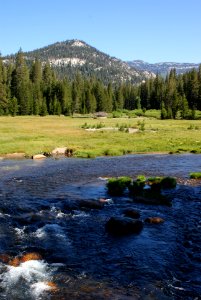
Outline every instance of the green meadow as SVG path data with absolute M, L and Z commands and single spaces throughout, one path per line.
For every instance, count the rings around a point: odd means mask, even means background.
M 135 117 L 99 118 L 95 119 L 91 117 L 81 116 L 74 117 L 56 116 L 47 116 L 43 117 L 37 116 L 21 116 L 11 117 L 8 116 L 4 117 L 0 117 L 0 156 L 10 153 L 23 152 L 28 156 L 46 152 L 50 152 L 57 147 L 66 147 L 73 149 L 75 157 L 93 157 L 107 155 L 122 155 L 134 153 L 183 153 L 187 152 L 196 153 L 201 153 L 201 120 L 162 120 L 152 117 Z

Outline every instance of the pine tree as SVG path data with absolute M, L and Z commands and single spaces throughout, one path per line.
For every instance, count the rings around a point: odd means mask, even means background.
M 162 120 L 167 119 L 167 110 L 166 110 L 164 102 L 162 100 L 161 107 L 161 118 Z
M 17 53 L 15 67 L 12 73 L 11 86 L 11 96 L 17 98 L 19 106 L 19 113 L 22 115 L 26 115 L 30 113 L 30 108 L 32 104 L 32 94 L 30 89 L 29 72 L 28 68 L 24 60 L 23 54 L 21 50 Z
M 8 109 L 9 107 L 9 112 L 13 117 L 17 115 L 18 111 L 18 102 L 16 97 L 14 97 L 9 100 L 9 104 Z
M 8 102 L 7 91 L 6 84 L 5 67 L 3 65 L 1 57 L 0 58 L 0 115 L 4 115 L 8 114 Z

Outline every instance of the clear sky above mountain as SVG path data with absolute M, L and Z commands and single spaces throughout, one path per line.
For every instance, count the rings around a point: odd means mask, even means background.
M 112 56 L 125 60 L 130 60 L 141 59 L 150 62 L 170 61 L 183 62 L 201 62 L 201 0 L 102 0 L 76 0 L 72 1 L 68 0 L 1 0 L 0 34 L 0 50 L 3 55 L 14 53 L 18 51 L 20 47 L 25 51 L 33 50 L 60 41 L 71 39 L 79 39 Z

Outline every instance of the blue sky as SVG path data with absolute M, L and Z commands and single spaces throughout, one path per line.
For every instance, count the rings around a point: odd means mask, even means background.
M 141 59 L 150 62 L 172 61 L 181 62 L 192 62 L 201 63 L 201 0 L 86 0 L 2 0 L 0 8 L 1 10 L 0 23 L 0 52 L 4 55 L 18 52 L 20 46 L 24 52 L 42 47 L 56 42 L 71 39 L 79 39 L 112 56 L 125 60 Z

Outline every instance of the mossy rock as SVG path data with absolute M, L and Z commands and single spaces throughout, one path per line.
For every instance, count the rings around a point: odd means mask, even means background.
M 148 183 L 150 186 L 152 191 L 159 192 L 160 192 L 161 189 L 168 189 L 175 188 L 177 184 L 176 179 L 172 177 L 151 177 L 149 178 L 148 179 Z
M 136 194 L 137 195 L 141 194 L 143 192 L 146 182 L 146 177 L 143 175 L 138 175 L 137 178 L 130 187 L 129 189 L 131 194 L 134 195 Z
M 201 172 L 194 172 L 190 173 L 190 178 L 193 179 L 201 179 Z
M 123 195 L 123 194 L 127 188 L 129 188 L 131 184 L 131 178 L 129 177 L 123 176 L 125 177 L 113 178 L 109 179 L 107 183 L 107 189 L 109 194 L 115 196 L 119 196 Z
M 161 181 L 161 185 L 162 189 L 171 189 L 176 187 L 177 183 L 176 179 L 173 177 L 164 177 Z

